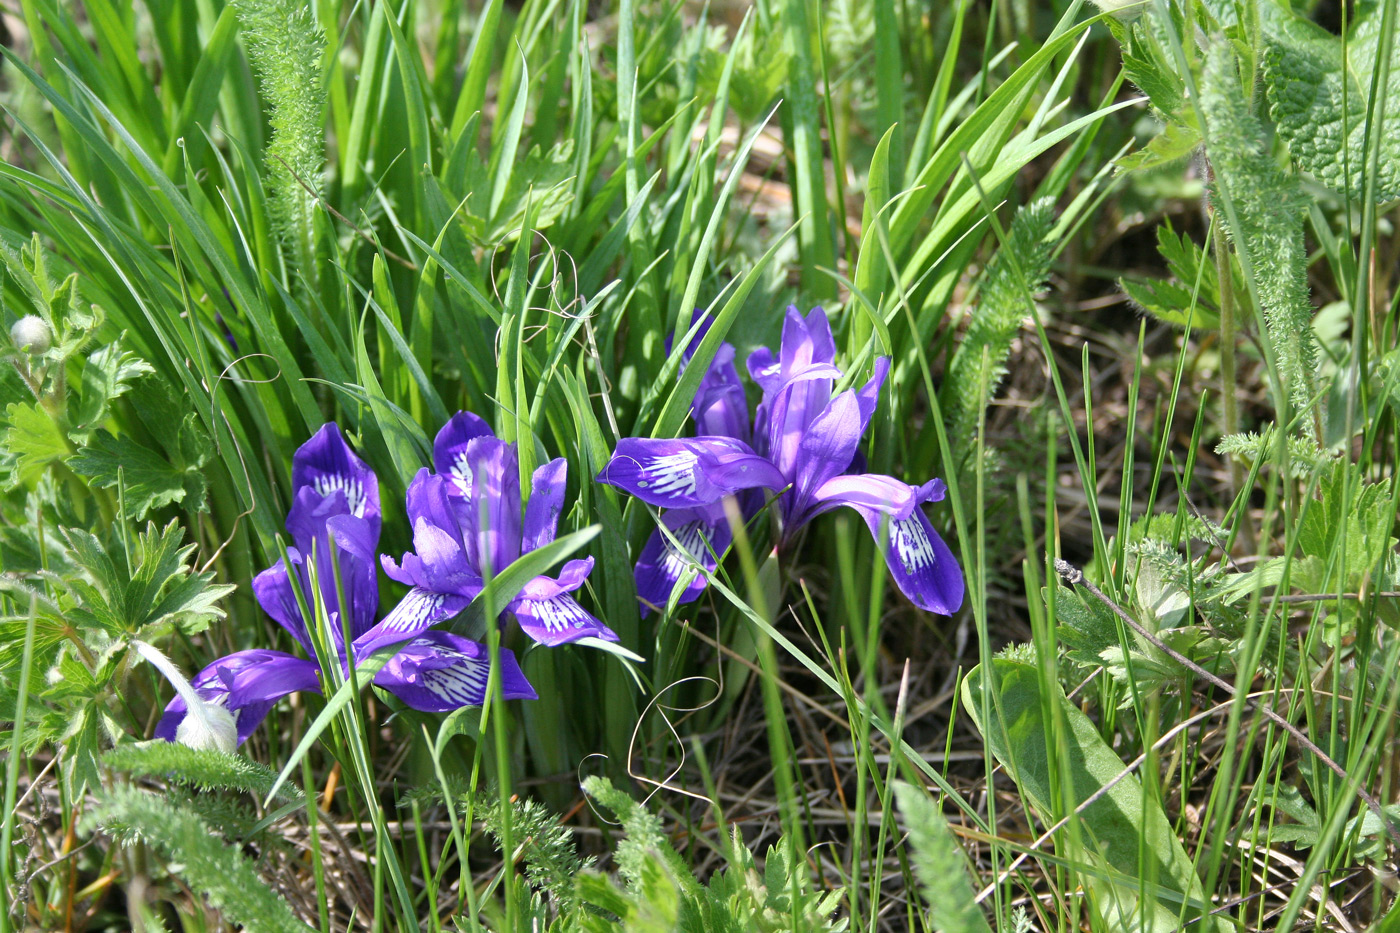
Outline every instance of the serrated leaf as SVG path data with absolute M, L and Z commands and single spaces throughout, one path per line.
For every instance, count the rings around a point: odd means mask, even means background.
M 1173 282 L 1155 279 L 1139 281 L 1120 279 L 1118 284 L 1133 303 L 1154 317 L 1173 326 L 1184 328 L 1189 324 L 1195 330 L 1214 330 L 1219 328 L 1219 318 L 1217 313 L 1203 306 L 1198 296 L 1193 309 L 1191 291 Z
M 188 469 L 198 469 L 204 465 L 212 454 L 212 444 L 197 416 L 181 403 L 179 394 L 163 379 L 146 378 L 130 394 L 130 401 L 141 422 L 161 446 L 170 462 L 177 467 Z M 172 430 L 171 425 L 178 425 L 178 429 Z
M 1055 593 L 1058 639 L 1070 648 L 1067 657 L 1086 667 L 1095 668 L 1101 665 L 1101 654 L 1106 648 L 1119 646 L 1118 628 L 1110 612 L 1099 603 L 1086 600 L 1078 591 L 1059 586 Z
M 63 529 L 74 561 L 84 574 L 54 578 L 78 604 L 67 614 L 77 623 L 106 629 L 113 637 L 140 632 L 156 626 L 176 626 L 188 633 L 198 632 L 225 613 L 215 604 L 235 588 L 230 585 L 213 584 L 213 572 L 193 573 L 187 562 L 195 546 L 182 546 L 183 531 L 176 520 L 159 529 L 151 522 L 132 544 L 132 568 L 128 568 L 124 545 L 110 548 L 92 533 L 78 529 Z
M 83 361 L 79 398 L 70 410 L 73 426 L 72 432 L 85 434 L 108 417 L 112 401 L 126 393 L 136 379 L 155 372 L 151 366 L 131 352 L 122 349 L 119 343 L 113 343 L 94 352 Z
M 5 433 L 4 449 L 0 454 L 0 463 L 9 475 L 7 485 L 11 488 L 20 485 L 32 485 L 49 466 L 69 456 L 72 451 L 57 421 L 37 404 L 13 403 L 6 408 L 6 416 L 9 426 Z
M 1175 121 L 1168 121 L 1161 132 L 1152 138 L 1145 147 L 1119 160 L 1117 164 L 1120 171 L 1137 171 L 1165 166 L 1179 161 L 1190 155 L 1201 144 L 1201 137 L 1198 130 Z
M 1122 59 L 1125 76 L 1148 97 L 1153 107 L 1166 118 L 1172 118 L 1186 109 L 1186 88 L 1175 67 L 1166 58 L 1160 45 L 1151 31 L 1152 23 L 1137 23 L 1128 29 Z
M 1344 48 L 1342 38 L 1276 4 L 1263 4 L 1260 9 L 1266 16 L 1263 64 L 1271 115 L 1298 165 L 1336 191 L 1357 199 L 1364 196 L 1368 102 L 1380 44 L 1382 16 L 1377 4 L 1359 15 Z M 1383 122 L 1375 195 L 1378 204 L 1400 198 L 1400 121 L 1390 118 Z M 1392 59 L 1388 84 L 1380 96 L 1381 102 L 1400 100 L 1400 63 Z
M 82 797 L 85 788 L 97 789 L 101 786 L 98 765 L 98 757 L 100 750 L 100 734 L 101 710 L 93 703 L 87 703 L 71 719 L 68 727 L 60 738 L 65 743 L 64 758 L 66 766 L 63 776 L 64 780 L 70 782 L 70 790 L 74 800 Z
M 201 510 L 205 503 L 205 479 L 195 468 L 177 468 L 162 456 L 124 436 L 116 437 L 103 428 L 92 435 L 88 444 L 68 460 L 68 466 L 77 473 L 91 478 L 91 485 L 97 488 L 118 488 L 123 498 L 127 515 L 132 520 L 142 520 L 149 511 L 180 502 L 192 510 Z

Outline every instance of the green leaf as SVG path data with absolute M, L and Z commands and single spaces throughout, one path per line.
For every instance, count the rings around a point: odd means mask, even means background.
M 9 425 L 0 455 L 0 469 L 8 474 L 7 485 L 11 488 L 21 485 L 31 486 L 51 464 L 62 460 L 70 455 L 71 449 L 57 421 L 38 404 L 12 403 L 6 408 L 6 419 Z
M 71 791 L 75 798 L 82 797 L 85 789 L 96 789 L 102 787 L 98 766 L 98 762 L 104 713 L 96 701 L 89 701 L 71 718 L 69 726 L 60 737 L 65 746 L 63 753 L 67 767 L 64 776 L 65 782 L 71 782 Z
M 182 403 L 180 394 L 165 379 L 145 378 L 131 392 L 129 399 L 141 422 L 161 446 L 170 462 L 179 468 L 198 471 L 203 476 L 202 469 L 213 453 L 213 446 L 196 413 L 192 412 Z
M 1145 147 L 1119 160 L 1117 164 L 1120 171 L 1136 171 L 1163 167 L 1178 162 L 1191 154 L 1202 143 L 1199 130 L 1174 120 L 1169 120 L 1160 133 L 1153 137 Z
M 948 933 L 990 933 L 990 926 L 977 904 L 968 873 L 967 857 L 952 834 L 942 813 L 922 790 L 901 780 L 894 783 L 895 799 L 908 830 L 912 866 L 920 884 L 925 903 L 932 915 L 934 929 Z
M 1174 931 L 1206 915 L 1211 911 L 1191 862 L 1157 801 L 1145 795 L 1135 775 L 1124 775 L 1125 764 L 1104 741 L 1093 722 L 1066 699 L 1057 685 L 1046 695 L 1036 666 L 999 658 L 991 662 L 992 680 L 987 684 L 987 668 L 979 664 L 963 682 L 963 702 L 997 758 L 1042 820 L 1051 825 L 1095 795 L 1096 799 L 1077 813 L 1078 833 L 1068 825 L 1056 833 L 1056 846 L 1079 862 L 1093 908 L 1106 920 L 1105 928 Z M 1224 933 L 1230 929 L 1223 919 L 1208 916 L 1194 929 Z M 981 703 L 984 687 L 996 696 L 985 712 Z
M 167 869 L 183 878 L 190 888 L 199 892 L 232 924 L 254 933 L 304 933 L 312 929 L 298 920 L 284 900 L 264 883 L 251 863 L 234 847 L 223 843 L 200 815 L 190 808 L 128 785 L 119 785 L 103 795 L 84 819 L 87 828 L 99 827 L 125 843 L 143 842 L 165 857 Z
M 1006 363 L 1015 337 L 1032 308 L 1033 297 L 1044 289 L 1054 245 L 1047 238 L 1054 224 L 1054 203 L 1047 197 L 1028 204 L 1016 213 L 1005 243 L 987 264 L 977 308 L 972 313 L 966 334 L 953 355 L 942 394 L 949 439 L 962 457 L 970 451 L 977 424 L 980 399 L 992 398 L 1006 373 Z M 981 386 L 986 365 L 987 386 Z
M 1311 305 L 1306 276 L 1308 262 L 1303 227 L 1307 204 L 1298 176 L 1284 172 L 1271 155 L 1269 141 L 1238 74 L 1234 48 L 1222 39 L 1209 48 L 1200 86 L 1200 107 L 1209 128 L 1208 155 L 1216 174 L 1213 199 L 1249 274 L 1251 298 L 1262 315 L 1284 387 L 1299 411 L 1308 411 L 1316 372 Z
M 104 628 L 111 634 L 135 633 L 154 626 L 175 626 L 191 634 L 202 630 L 225 613 L 215 604 L 235 588 L 231 585 L 213 584 L 213 572 L 193 573 L 187 562 L 196 546 L 181 546 L 183 531 L 176 520 L 159 530 L 152 522 L 135 540 L 132 557 L 134 568 L 129 570 L 124 545 L 110 548 L 90 532 L 78 529 L 62 529 L 73 559 L 86 576 L 68 575 L 57 578 L 78 605 L 68 614 L 77 623 Z
M 268 766 L 240 755 L 227 754 L 211 749 L 194 749 L 178 743 L 154 740 L 149 742 L 122 744 L 103 755 L 102 764 L 135 777 L 162 777 L 174 782 L 204 791 L 213 790 L 240 791 L 265 796 L 272 788 L 277 776 Z M 302 799 L 303 795 L 299 788 L 290 785 L 279 795 L 284 802 Z
M 1193 306 L 1191 289 L 1172 282 L 1155 279 L 1135 281 L 1120 278 L 1119 286 L 1133 303 L 1162 322 L 1181 328 L 1189 326 L 1196 330 L 1217 330 L 1219 326 L 1219 317 L 1217 313 L 1204 307 L 1198 299 Z
M 157 453 L 125 437 L 116 437 L 104 428 L 92 435 L 91 442 L 68 460 L 68 466 L 80 475 L 91 477 L 91 485 L 96 488 L 119 488 L 129 519 L 140 521 L 149 511 L 174 503 L 184 503 L 188 508 L 199 510 L 204 507 L 205 479 L 197 469 L 179 469 Z
M 1135 23 L 1127 29 L 1114 28 L 1115 34 L 1122 32 L 1120 39 L 1123 44 L 1122 62 L 1125 76 L 1148 97 L 1153 107 L 1165 118 L 1172 120 L 1186 109 L 1187 90 L 1173 63 L 1168 58 L 1153 28 L 1154 23 Z
M 122 349 L 119 343 L 114 343 L 97 350 L 84 360 L 80 382 L 82 395 L 70 411 L 74 432 L 86 432 L 106 419 L 112 401 L 126 393 L 137 378 L 155 372 L 151 366 L 131 352 Z
M 1317 559 L 1324 565 L 1331 561 L 1328 580 L 1317 581 L 1324 592 L 1357 591 L 1393 547 L 1395 540 L 1390 534 L 1394 516 L 1390 495 L 1390 482 L 1366 483 L 1359 466 L 1338 459 L 1319 480 L 1319 499 L 1309 503 L 1298 530 L 1298 547 L 1303 555 Z M 1346 576 L 1338 581 L 1337 575 L 1343 571 Z
M 1363 5 L 1344 47 L 1342 38 L 1276 4 L 1262 4 L 1260 13 L 1267 13 L 1265 24 L 1264 74 L 1272 116 L 1298 165 L 1333 189 L 1354 198 L 1364 197 L 1368 103 L 1380 45 L 1382 16 L 1379 4 Z M 1391 114 L 1383 123 L 1375 198 L 1379 204 L 1400 198 L 1400 121 Z M 1388 84 L 1379 96 L 1379 105 L 1400 100 L 1400 63 L 1392 59 Z

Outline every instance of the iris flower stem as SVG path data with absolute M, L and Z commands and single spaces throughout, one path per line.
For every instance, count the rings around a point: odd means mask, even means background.
M 779 807 L 789 851 L 791 904 L 800 903 L 799 879 L 802 871 L 797 866 L 805 864 L 799 813 L 798 789 L 791 768 L 791 737 L 788 731 L 778 685 L 780 678 L 776 653 L 771 637 L 765 631 L 758 634 L 758 653 L 762 674 L 761 683 L 770 744 L 772 748 L 775 784 L 779 790 Z M 774 617 L 747 535 L 742 516 L 733 497 L 725 500 L 725 509 L 748 588 L 750 605 L 759 618 L 772 621 Z M 793 932 L 797 933 L 798 913 L 795 909 L 791 917 Z M 780 547 L 773 552 L 780 556 L 784 550 Z M 781 568 L 777 578 L 782 579 Z

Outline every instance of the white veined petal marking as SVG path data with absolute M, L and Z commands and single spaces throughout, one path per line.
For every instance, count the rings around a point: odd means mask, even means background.
M 406 631 L 424 627 L 424 623 L 434 615 L 444 601 L 443 595 L 418 588 L 410 592 L 384 621 L 385 627 L 393 631 Z
M 351 476 L 331 473 L 323 473 L 312 479 L 312 487 L 323 498 L 338 490 L 345 494 L 350 512 L 357 517 L 363 517 L 366 500 L 363 485 L 359 480 Z
M 457 454 L 452 463 L 449 471 L 452 481 L 462 493 L 469 496 L 472 489 L 472 474 L 466 451 L 464 450 Z
M 698 462 L 698 456 L 689 450 L 673 454 L 656 457 L 645 467 L 643 472 L 647 479 L 639 480 L 637 485 L 642 488 L 651 488 L 655 493 L 689 496 L 694 494 L 697 484 L 695 469 Z
M 673 530 L 675 538 L 680 545 L 680 549 L 669 537 L 665 539 L 666 552 L 662 562 L 663 573 L 670 579 L 678 579 L 683 572 L 694 563 L 701 562 L 709 550 L 708 542 L 702 531 L 702 522 L 695 520 Z
M 536 619 L 550 632 L 561 632 L 585 627 L 590 619 L 579 604 L 569 596 L 558 596 L 551 599 L 531 601 Z
M 481 704 L 485 697 L 489 673 L 489 662 L 485 659 L 474 658 L 462 652 L 421 639 L 410 643 L 414 645 L 431 644 L 434 652 L 441 657 L 453 659 L 453 663 L 450 667 L 420 671 L 417 676 L 421 686 L 447 703 L 461 706 Z
M 919 519 L 915 516 L 901 521 L 890 521 L 889 526 L 890 545 L 899 557 L 906 572 L 912 575 L 920 570 L 932 567 L 936 559 L 933 547 Z

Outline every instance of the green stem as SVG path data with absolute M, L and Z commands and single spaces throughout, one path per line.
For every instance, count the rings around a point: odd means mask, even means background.
M 1211 236 L 1220 296 L 1220 367 L 1224 430 L 1225 435 L 1238 434 L 1240 430 L 1238 404 L 1236 389 L 1236 328 L 1232 268 L 1220 217 L 1215 215 L 1215 229 Z M 1238 496 L 1245 485 L 1244 464 L 1235 455 L 1229 455 L 1232 496 Z M 1253 551 L 1253 534 L 1247 520 L 1240 522 L 1246 548 Z

